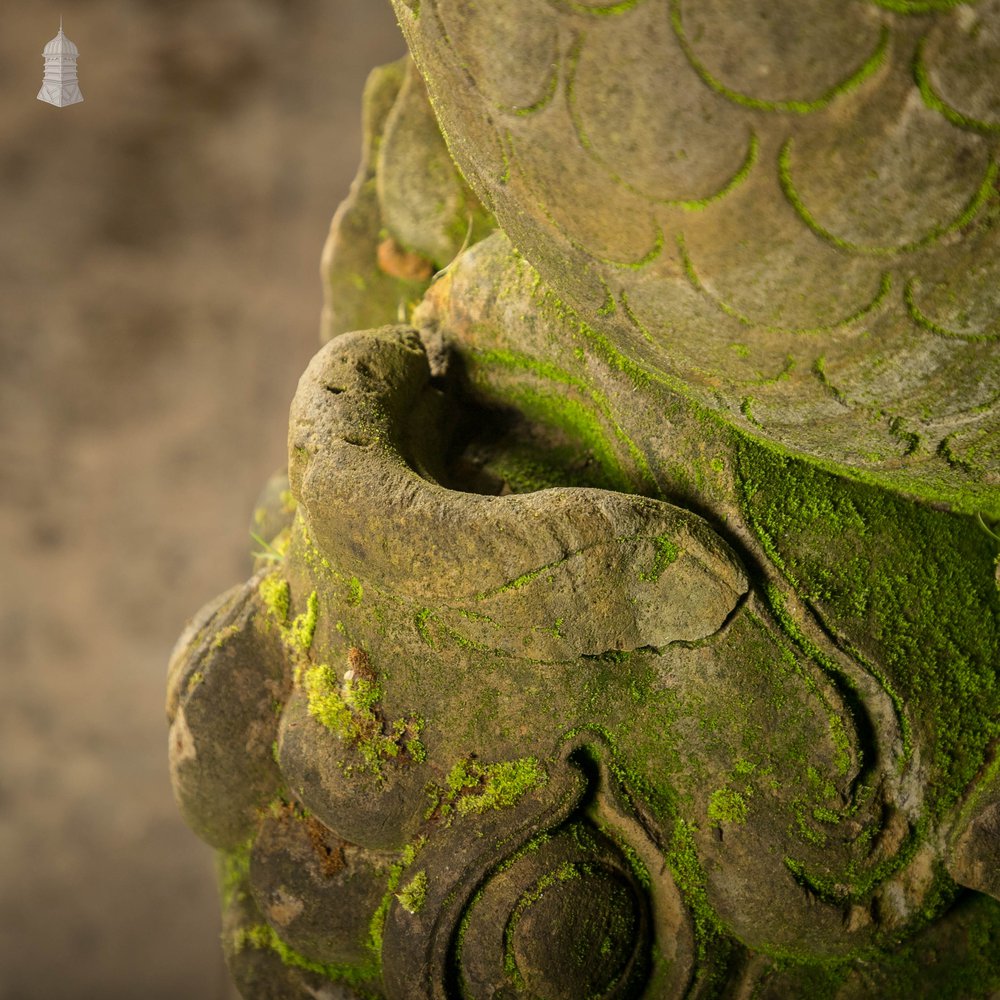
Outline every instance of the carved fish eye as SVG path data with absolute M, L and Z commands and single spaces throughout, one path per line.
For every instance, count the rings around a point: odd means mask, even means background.
M 547 837 L 533 841 L 517 855 L 499 867 L 478 890 L 463 915 L 455 941 L 454 962 L 460 977 L 462 994 L 475 999 L 500 996 L 586 997 L 605 998 L 629 996 L 644 981 L 650 964 L 650 914 L 646 893 L 622 852 L 590 824 L 577 820 Z

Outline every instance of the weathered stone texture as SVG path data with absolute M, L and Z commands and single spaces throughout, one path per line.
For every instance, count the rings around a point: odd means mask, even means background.
M 365 95 L 366 144 L 358 180 L 334 221 L 324 258 L 324 345 L 302 377 L 290 412 L 288 477 L 268 484 L 256 516 L 258 574 L 202 611 L 181 639 L 170 670 L 171 763 L 179 804 L 196 832 L 220 849 L 227 956 L 243 995 L 402 998 L 989 997 L 1000 988 L 1000 833 L 997 792 L 1000 646 L 997 280 L 1000 5 L 905 0 L 799 3 L 398 0 L 397 11 L 448 144 L 438 135 L 420 78 L 404 63 L 375 71 Z

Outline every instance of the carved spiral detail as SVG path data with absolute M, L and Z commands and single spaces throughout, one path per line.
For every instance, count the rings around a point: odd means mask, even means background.
M 600 1000 L 636 995 L 647 976 L 650 958 L 650 909 L 645 890 L 622 852 L 591 825 L 579 820 L 537 841 L 498 867 L 473 898 L 462 917 L 455 948 L 455 965 L 460 970 L 462 995 L 476 1000 L 505 995 L 591 997 Z

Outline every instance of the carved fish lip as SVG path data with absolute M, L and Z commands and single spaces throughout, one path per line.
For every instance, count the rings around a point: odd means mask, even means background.
M 290 414 L 290 481 L 313 538 L 334 565 L 357 568 L 376 584 L 404 598 L 490 621 L 481 630 L 508 652 L 545 661 L 567 661 L 579 656 L 706 639 L 720 629 L 749 589 L 746 571 L 727 545 L 700 517 L 662 501 L 600 489 L 569 487 L 503 496 L 484 496 L 451 490 L 418 475 L 419 456 L 404 460 L 406 429 L 428 394 L 437 394 L 419 336 L 407 327 L 390 327 L 336 338 L 316 355 L 301 381 Z M 432 419 L 421 425 L 421 440 L 440 443 L 447 435 Z

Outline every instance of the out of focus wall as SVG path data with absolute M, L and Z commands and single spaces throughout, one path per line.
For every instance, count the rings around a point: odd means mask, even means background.
M 298 377 L 316 347 L 320 298 L 317 263 L 330 217 L 349 184 L 358 157 L 360 93 L 368 68 L 404 52 L 386 0 L 8 0 L 0 8 L 0 706 L 0 998 L 209 999 L 227 996 L 209 851 L 181 824 L 168 790 L 163 703 L 165 664 L 174 638 L 199 604 L 247 576 L 248 518 L 259 486 L 284 460 L 287 408 Z M 61 110 L 37 101 L 44 43 L 56 33 L 60 17 L 80 51 L 79 74 L 84 103 Z

